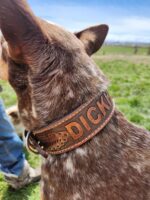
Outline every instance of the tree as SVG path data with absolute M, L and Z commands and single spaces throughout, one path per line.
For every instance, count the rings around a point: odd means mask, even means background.
M 150 55 L 150 45 L 148 48 L 147 55 Z
M 138 52 L 138 46 L 134 46 L 134 54 L 137 54 Z

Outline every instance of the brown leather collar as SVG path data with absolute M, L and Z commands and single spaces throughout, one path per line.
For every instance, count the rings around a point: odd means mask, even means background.
M 85 143 L 93 137 L 103 129 L 107 125 L 111 118 L 114 112 L 114 104 L 107 92 L 102 92 L 104 93 L 98 95 L 94 97 L 89 101 L 78 108 L 70 114 L 59 120 L 51 124 L 46 127 L 36 131 L 31 132 L 27 132 L 27 145 L 29 149 L 35 153 L 38 153 L 45 157 L 49 154 L 60 154 L 65 153 L 74 149 L 80 146 Z

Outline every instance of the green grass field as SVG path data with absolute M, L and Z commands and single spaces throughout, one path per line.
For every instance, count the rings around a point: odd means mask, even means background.
M 97 52 L 97 54 L 104 55 L 111 54 L 116 55 L 114 54 L 130 55 L 148 55 L 150 54 L 150 50 L 148 46 L 129 46 L 115 45 L 117 46 L 111 45 L 104 45 L 101 50 L 102 51 Z
M 132 56 L 133 52 L 131 47 L 111 47 L 107 46 L 102 49 L 102 51 L 97 53 L 94 57 L 97 64 L 103 71 L 106 75 L 110 81 L 110 85 L 109 90 L 110 94 L 114 97 L 117 107 L 123 112 L 129 120 L 137 124 L 150 130 L 150 56 L 146 58 L 146 63 L 142 56 L 144 55 L 146 56 L 147 49 L 144 48 L 140 50 L 139 54 L 131 58 L 133 59 L 128 59 L 128 56 L 124 57 L 124 55 L 128 55 Z M 2 174 L 0 177 L 0 200 L 39 200 L 39 188 L 38 184 L 34 184 L 23 189 L 17 192 L 10 189 L 4 181 Z M 4 87 L 4 91 L 0 94 L 2 97 L 7 107 L 16 103 L 16 97 L 13 91 L 7 83 L 1 80 L 0 83 Z M 35 167 L 39 162 L 39 158 L 31 154 L 27 153 L 27 157 L 30 163 Z M 113 54 L 119 56 L 114 59 Z M 105 49 L 105 56 L 102 54 Z M 121 60 L 119 54 L 121 54 Z

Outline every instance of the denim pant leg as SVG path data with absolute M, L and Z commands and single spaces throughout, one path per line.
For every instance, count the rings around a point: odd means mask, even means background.
M 6 114 L 4 106 L 2 101 L 0 98 L 0 169 L 2 172 L 2 173 L 13 176 L 19 176 L 21 173 L 23 169 L 25 158 L 23 151 L 23 144 L 21 140 L 15 132 L 13 126 L 10 121 L 7 115 Z

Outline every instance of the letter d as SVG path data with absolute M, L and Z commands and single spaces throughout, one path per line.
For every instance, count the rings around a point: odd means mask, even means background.
M 68 132 L 74 140 L 76 140 L 80 138 L 83 134 L 83 130 L 80 124 L 76 122 L 73 122 L 69 123 L 69 124 L 65 126 Z

